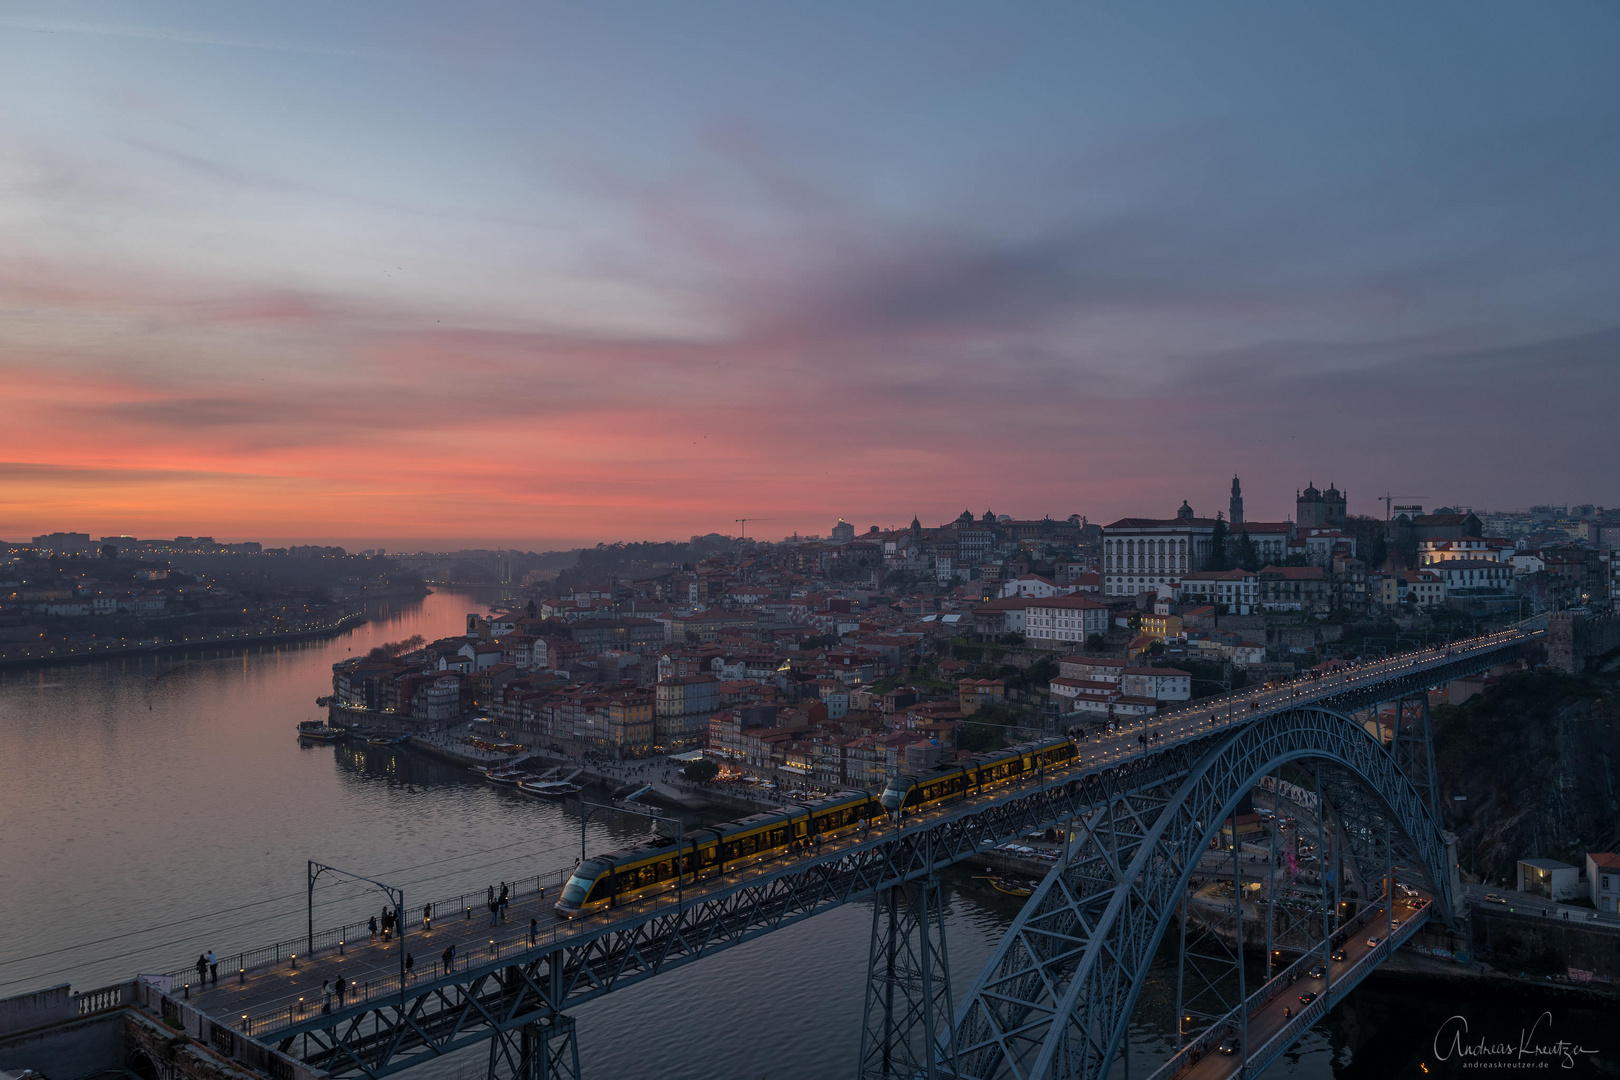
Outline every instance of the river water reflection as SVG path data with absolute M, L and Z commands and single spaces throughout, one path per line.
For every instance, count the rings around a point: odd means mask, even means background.
M 489 883 L 561 871 L 578 855 L 578 818 L 569 808 L 490 788 L 460 768 L 392 748 L 299 745 L 293 725 L 321 714 L 313 699 L 329 691 L 331 664 L 389 640 L 452 635 L 489 597 L 440 591 L 423 601 L 381 606 L 370 623 L 334 639 L 284 647 L 153 657 L 0 676 L 0 995 L 65 981 L 84 989 L 147 971 L 175 970 L 209 948 L 223 955 L 304 932 L 306 860 L 314 859 L 405 886 L 408 900 L 481 892 Z M 584 1072 L 590 1080 L 644 1077 L 839 1080 L 850 1075 L 859 1044 L 871 907 L 841 908 L 578 1009 Z M 1434 996 L 1365 986 L 1267 1075 L 1298 1077 L 1419 1075 L 1413 1018 L 1444 1020 Z M 1020 904 L 990 890 L 965 867 L 947 876 L 947 936 L 957 994 L 966 990 Z M 1173 1043 L 1174 968 L 1162 962 L 1145 986 L 1133 1039 L 1133 1075 L 1146 1075 Z M 337 924 L 381 907 L 381 896 L 322 886 L 316 926 Z M 621 817 L 588 825 L 589 846 L 601 847 L 647 835 L 644 820 Z M 480 1075 L 481 1056 L 468 1052 L 416 1075 Z M 1532 1003 L 1521 1003 L 1502 1018 L 1517 1028 Z M 1578 1027 L 1585 1014 L 1551 1005 Z

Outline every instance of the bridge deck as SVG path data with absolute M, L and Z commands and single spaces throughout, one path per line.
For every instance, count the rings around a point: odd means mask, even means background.
M 413 993 L 436 981 L 460 978 L 465 971 L 524 955 L 530 959 L 561 944 L 583 942 L 612 929 L 640 921 L 677 904 L 673 890 L 585 919 L 560 924 L 552 911 L 553 893 L 513 901 L 508 920 L 491 927 L 488 914 L 437 919 L 431 931 L 414 930 L 390 943 L 350 942 L 342 950 L 300 957 L 296 969 L 286 962 L 238 971 L 222 971 L 216 986 L 191 986 L 190 1001 L 196 1007 L 254 1038 L 316 1017 L 322 1009 L 322 982 L 345 978 L 350 989 L 344 1003 L 331 1002 L 335 1011 L 399 995 L 399 949 L 407 949 L 417 961 L 408 987 Z M 1375 691 L 1379 686 L 1461 662 L 1482 661 L 1537 636 L 1512 630 L 1451 647 L 1404 654 L 1324 678 L 1200 700 L 1082 743 L 1080 762 L 1052 777 L 1063 781 L 1261 718 L 1273 712 L 1314 703 L 1331 706 L 1335 698 Z M 685 885 L 686 904 L 735 890 L 738 886 L 894 839 L 894 826 L 884 826 L 865 839 L 853 834 L 824 843 L 818 851 L 766 860 L 716 879 Z M 924 828 L 953 815 L 970 815 L 1033 790 L 1040 781 L 1032 778 L 969 804 L 955 803 L 905 816 L 903 832 Z M 445 973 L 438 958 L 453 943 L 457 952 L 453 972 Z M 539 919 L 539 935 L 533 950 L 528 947 L 529 917 Z M 1157 734 L 1145 747 L 1136 739 L 1146 729 Z
M 1328 966 L 1328 986 L 1320 978 L 1302 974 L 1262 1000 L 1251 1001 L 1247 1022 L 1248 1056 L 1246 1060 L 1248 1075 L 1257 1075 L 1362 980 L 1390 951 L 1386 937 L 1397 945 L 1411 936 L 1430 919 L 1430 902 L 1426 897 L 1413 900 L 1397 899 L 1394 916 L 1402 923 L 1390 937 L 1382 902 L 1369 909 L 1366 925 L 1349 935 L 1340 947 L 1345 959 L 1331 961 Z M 1244 1074 L 1245 1058 L 1242 1052 L 1226 1055 L 1208 1045 L 1236 1032 L 1236 1012 L 1210 1029 L 1212 1034 L 1156 1071 L 1151 1080 L 1224 1080 Z M 1320 950 L 1295 963 L 1307 969 L 1317 964 Z M 1313 994 L 1311 1003 L 1301 1002 L 1302 994 Z

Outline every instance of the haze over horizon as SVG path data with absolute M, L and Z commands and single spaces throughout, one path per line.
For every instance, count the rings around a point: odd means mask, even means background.
M 1183 499 L 1212 516 L 1240 473 L 1252 519 L 1281 519 L 1307 480 L 1347 490 L 1352 512 L 1382 516 L 1384 492 L 1493 509 L 1564 499 L 1619 504 L 1620 212 L 1620 8 L 1606 4 L 1387 7 L 936 5 L 926 11 L 838 4 L 646 7 L 293 3 L 264 7 L 0 2 L 0 369 L 9 408 L 0 435 L 0 537 L 58 530 L 380 546 L 548 548 L 719 532 L 766 537 L 977 514 L 1171 515 Z

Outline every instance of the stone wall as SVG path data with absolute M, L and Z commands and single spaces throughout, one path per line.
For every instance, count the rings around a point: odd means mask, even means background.
M 1604 655 L 1620 647 L 1620 614 L 1611 614 L 1593 618 L 1580 613 L 1558 612 L 1549 615 L 1547 621 L 1547 660 L 1550 667 L 1564 674 L 1575 675 L 1583 673 L 1587 659 Z
M 1562 975 L 1570 968 L 1581 969 L 1620 983 L 1620 930 L 1573 919 L 1567 920 L 1476 907 L 1470 915 L 1470 944 L 1475 957 L 1499 969 L 1538 975 Z
M 124 1065 L 123 1013 L 116 1011 L 86 1018 L 54 1023 L 0 1036 L 0 1071 L 16 1073 L 26 1069 L 33 1069 L 54 1080 L 68 1080 L 101 1070 Z

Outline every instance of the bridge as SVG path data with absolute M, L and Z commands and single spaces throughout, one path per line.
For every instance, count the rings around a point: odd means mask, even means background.
M 1546 630 L 1525 625 L 1443 647 L 1402 654 L 1330 675 L 1188 703 L 1140 727 L 1082 741 L 1078 763 L 967 801 L 944 803 L 789 856 L 765 860 L 573 922 L 559 923 L 549 910 L 558 883 L 532 879 L 515 892 L 507 921 L 493 921 L 482 896 L 437 903 L 426 925 L 410 898 L 390 893 L 406 916 L 400 937 L 375 943 L 361 926 L 330 929 L 225 962 L 216 983 L 183 969 L 166 985 L 139 987 L 143 1000 L 243 1062 L 268 1060 L 274 1076 L 382 1077 L 487 1042 L 489 1080 L 578 1077 L 578 1048 L 570 1009 L 851 901 L 874 900 L 860 1075 L 864 1077 L 1104 1077 L 1129 1055 L 1126 1025 L 1154 954 L 1167 933 L 1178 934 L 1178 1052 L 1154 1077 L 1255 1076 L 1391 953 L 1432 921 L 1454 927 L 1461 900 L 1453 838 L 1440 830 L 1426 690 L 1516 660 Z M 1031 831 L 1057 827 L 1066 839 L 1063 857 L 1034 892 L 963 1001 L 951 1000 L 938 871 Z M 1236 808 L 1256 785 L 1269 786 L 1274 821 L 1292 818 L 1286 873 L 1273 826 L 1264 852 L 1242 842 Z M 348 992 L 329 1003 L 321 985 L 341 976 Z M 424 964 L 404 972 L 407 949 Z M 1231 850 L 1215 844 L 1226 827 Z
M 404 569 L 417 571 L 428 583 L 446 585 L 472 585 L 476 586 L 512 584 L 518 574 L 513 564 L 522 559 L 522 553 L 498 551 L 466 551 L 462 552 L 391 554 L 387 556 Z

